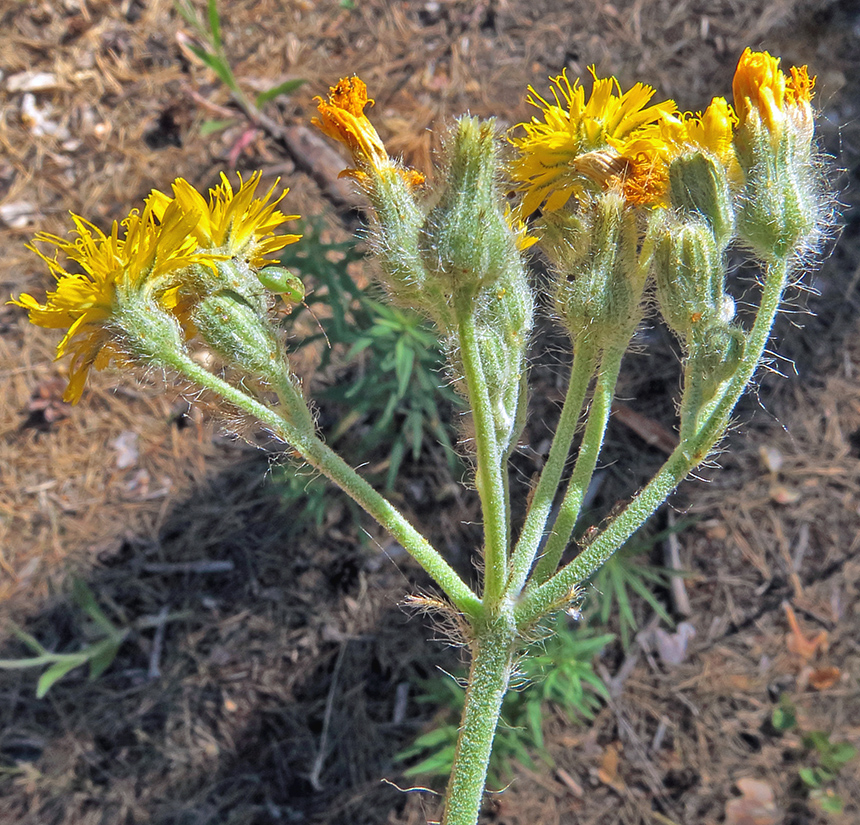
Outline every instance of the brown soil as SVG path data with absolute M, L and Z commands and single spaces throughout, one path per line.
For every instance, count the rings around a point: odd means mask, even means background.
M 780 692 L 791 695 L 804 730 L 822 730 L 860 747 L 860 367 L 858 175 L 860 171 L 860 19 L 854 3 L 795 0 L 720 2 L 420 2 L 264 0 L 221 2 L 225 47 L 242 88 L 255 92 L 291 77 L 309 81 L 291 98 L 270 104 L 268 129 L 238 124 L 206 138 L 201 125 L 237 112 L 226 90 L 176 39 L 185 26 L 169 0 L 24 0 L 0 5 L 0 243 L 5 260 L 0 293 L 46 288 L 45 268 L 23 246 L 38 229 L 65 234 L 69 209 L 104 227 L 179 174 L 203 189 L 237 156 L 237 169 L 286 179 L 291 211 L 324 216 L 339 237 L 355 226 L 354 194 L 334 180 L 339 165 L 306 128 L 314 94 L 355 71 L 376 95 L 374 117 L 389 147 L 418 169 L 430 169 L 441 129 L 464 110 L 511 125 L 527 117 L 523 90 L 566 67 L 570 76 L 586 76 L 589 64 L 627 84 L 643 79 L 691 111 L 728 92 L 737 57 L 748 44 L 816 72 L 822 146 L 835 158 L 845 225 L 820 271 L 806 274 L 792 314 L 778 324 L 773 366 L 743 403 L 719 467 L 684 485 L 671 504 L 701 519 L 679 537 L 696 635 L 684 664 L 670 667 L 641 647 L 610 649 L 599 666 L 617 690 L 592 727 L 571 727 L 549 709 L 546 730 L 555 770 L 517 768 L 514 783 L 490 801 L 485 821 L 510 825 L 569 823 L 852 823 L 860 820 L 860 758 L 849 764 L 831 788 L 846 802 L 844 814 L 825 817 L 800 789 L 796 770 L 804 764 L 797 735 L 777 736 L 768 723 Z M 339 502 L 320 529 L 296 530 L 267 478 L 268 462 L 284 460 L 256 427 L 241 422 L 242 439 L 220 436 L 224 423 L 202 402 L 192 406 L 160 375 L 95 374 L 79 406 L 61 404 L 63 365 L 52 362 L 57 335 L 27 325 L 19 309 L 0 307 L 0 596 L 4 612 L 53 650 L 75 650 L 87 633 L 67 596 L 73 575 L 86 580 L 110 615 L 121 624 L 178 611 L 163 633 L 140 631 L 97 682 L 74 673 L 37 701 L 33 672 L 0 672 L 0 822 L 34 824 L 421 823 L 434 818 L 438 804 L 429 793 L 407 793 L 393 755 L 429 723 L 430 710 L 413 702 L 417 679 L 457 666 L 457 652 L 427 640 L 435 631 L 398 605 L 428 584 L 415 567 L 370 526 L 365 537 Z M 397 500 L 467 571 L 476 536 L 474 496 L 456 484 L 436 498 L 422 485 L 429 468 L 410 466 Z M 641 351 L 629 357 L 620 397 L 654 429 L 672 429 L 678 367 L 667 334 L 658 328 L 643 331 Z M 610 426 L 602 500 L 606 506 L 629 495 L 657 466 L 662 454 L 616 416 Z M 522 442 L 540 452 L 555 410 L 559 343 L 548 328 L 538 337 L 534 376 L 543 389 Z M 744 777 L 762 781 L 774 791 L 776 811 L 743 820 L 735 812 Z M 807 664 L 792 651 L 785 604 L 792 606 L 808 637 L 825 629 L 829 645 Z M 121 468 L 119 438 L 136 440 L 136 459 Z M 518 479 L 534 473 L 533 451 L 517 457 Z M 0 657 L 22 656 L 20 643 L 9 640 Z M 818 684 L 824 667 L 839 669 L 831 684 Z M 313 388 L 312 361 L 301 368 Z

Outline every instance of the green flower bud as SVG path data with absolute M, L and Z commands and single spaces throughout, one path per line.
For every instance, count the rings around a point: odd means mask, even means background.
M 385 168 L 381 170 L 370 169 L 367 174 L 369 181 L 367 191 L 375 210 L 369 237 L 370 247 L 380 265 L 380 279 L 392 301 L 399 305 L 425 312 L 435 319 L 448 313 L 443 302 L 432 301 L 426 293 L 428 276 L 419 248 L 419 238 L 425 215 L 416 200 L 413 187 L 396 168 Z
M 644 283 L 637 260 L 638 233 L 635 214 L 620 195 L 609 192 L 594 198 L 576 215 L 548 214 L 544 219 L 543 245 L 555 265 L 554 282 L 554 306 L 559 319 L 574 341 L 588 335 L 595 345 L 601 347 L 627 341 L 639 320 L 641 299 Z
M 654 260 L 657 288 L 657 297 L 661 313 L 669 327 L 687 343 L 696 328 L 707 326 L 716 321 L 728 322 L 734 314 L 734 302 L 725 295 L 724 287 L 726 270 L 724 259 L 711 227 L 702 219 L 679 220 L 671 218 L 665 222 L 656 244 Z
M 118 349 L 126 350 L 132 358 L 144 363 L 164 364 L 169 359 L 167 354 L 185 350 L 185 336 L 176 316 L 166 311 L 156 300 L 130 300 L 118 308 L 112 325 L 117 331 Z
M 257 271 L 257 276 L 261 284 L 270 291 L 281 295 L 287 300 L 296 303 L 302 302 L 306 294 L 302 281 L 287 268 L 279 266 L 269 266 Z
M 726 167 L 710 156 L 698 152 L 679 156 L 669 166 L 669 204 L 681 214 L 703 218 L 710 226 L 719 250 L 724 250 L 734 235 L 734 210 Z
M 746 182 L 740 194 L 737 223 L 739 237 L 764 261 L 782 260 L 804 246 L 815 233 L 823 211 L 819 182 L 810 158 L 809 146 L 800 141 L 796 133 L 790 130 L 784 131 L 778 144 L 775 148 L 766 129 L 760 129 L 761 134 L 748 135 L 749 144 L 738 150 L 738 158 L 746 174 Z
M 729 324 L 715 323 L 696 330 L 692 338 L 691 355 L 688 364 L 688 370 L 695 369 L 702 384 L 703 401 L 709 400 L 722 382 L 728 379 L 734 374 L 744 355 L 746 340 L 744 330 Z
M 252 375 L 271 381 L 285 369 L 281 347 L 273 329 L 264 316 L 236 292 L 226 291 L 205 298 L 194 311 L 193 320 L 201 337 L 209 346 L 229 363 Z
M 439 202 L 429 214 L 423 228 L 422 247 L 426 267 L 440 284 L 444 295 L 476 295 L 481 288 L 495 284 L 512 266 L 519 266 L 519 254 L 514 233 L 505 219 L 502 207 L 503 201 L 499 187 L 499 146 L 493 120 L 484 121 L 464 116 L 458 122 L 448 151 L 449 161 Z

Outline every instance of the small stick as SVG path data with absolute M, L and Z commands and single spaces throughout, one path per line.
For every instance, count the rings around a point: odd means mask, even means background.
M 337 686 L 338 678 L 349 639 L 346 639 L 340 649 L 334 666 L 331 683 L 327 697 L 322 730 L 320 736 L 320 742 L 317 755 L 314 761 L 313 768 L 308 781 L 316 791 L 320 792 L 323 788 L 320 777 L 325 761 L 328 734 Z
M 188 573 L 213 573 L 232 572 L 235 566 L 233 561 L 227 560 L 204 560 L 202 561 L 176 562 L 155 562 L 143 564 L 142 568 L 144 572 L 157 574 Z
M 664 563 L 667 568 L 680 573 L 682 569 L 680 558 L 680 544 L 675 529 L 675 514 L 670 508 L 667 513 L 667 520 L 670 531 L 663 544 Z M 680 575 L 672 575 L 670 581 L 670 593 L 674 610 L 679 616 L 690 617 L 693 613 L 684 580 Z
M 161 676 L 160 667 L 160 660 L 162 652 L 166 623 L 166 619 L 168 615 L 168 606 L 164 605 L 158 613 L 158 623 L 156 624 L 152 647 L 150 654 L 148 672 L 148 679 L 153 680 L 157 679 Z

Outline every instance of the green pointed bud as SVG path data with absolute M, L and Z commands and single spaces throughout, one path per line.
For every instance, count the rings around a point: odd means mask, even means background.
M 806 134 L 793 129 L 785 129 L 776 137 L 757 119 L 752 119 L 739 132 L 736 141 L 738 160 L 746 176 L 746 182 L 738 197 L 737 228 L 739 237 L 764 261 L 782 260 L 804 247 L 815 234 L 824 212 L 821 183 L 812 158 L 811 145 Z
M 238 293 L 229 290 L 205 298 L 197 307 L 192 316 L 200 337 L 217 353 L 229 363 L 249 374 L 272 381 L 286 369 L 279 342 L 273 329 L 266 318 Z
M 285 267 L 277 266 L 268 266 L 257 271 L 257 278 L 264 287 L 274 293 L 279 294 L 286 300 L 296 303 L 303 301 L 306 293 L 301 279 Z
M 439 202 L 429 214 L 424 225 L 422 243 L 425 264 L 447 295 L 476 295 L 481 288 L 494 284 L 513 266 L 520 265 L 515 234 L 504 217 L 502 197 L 499 186 L 499 147 L 494 120 L 483 121 L 470 117 L 463 117 L 458 121 L 447 149 L 448 163 Z
M 718 386 L 734 374 L 743 357 L 746 344 L 746 337 L 743 330 L 730 324 L 715 323 L 697 330 L 693 337 L 691 360 L 695 361 L 703 379 L 703 394 L 706 401 L 715 392 Z
M 370 169 L 367 173 L 371 183 L 366 187 L 374 209 L 369 240 L 371 250 L 380 264 L 380 279 L 392 301 L 399 305 L 425 312 L 435 319 L 441 313 L 448 312 L 443 302 L 426 295 L 427 272 L 419 249 L 419 235 L 426 216 L 416 200 L 413 186 L 398 168 L 391 167 L 380 170 Z
M 657 242 L 653 261 L 656 277 L 658 301 L 661 313 L 667 324 L 683 341 L 688 342 L 695 329 L 719 320 L 730 320 L 734 313 L 734 302 L 724 294 L 726 270 L 725 261 L 710 225 L 701 219 L 682 220 L 670 219 L 665 222 Z
M 585 336 L 590 337 L 595 346 L 602 347 L 625 342 L 632 334 L 640 317 L 640 308 L 644 279 L 637 261 L 638 232 L 635 214 L 620 195 L 609 192 L 594 198 L 575 216 L 550 213 L 544 218 L 543 245 L 555 265 L 554 280 L 554 306 L 559 319 L 574 341 Z
M 700 152 L 678 156 L 669 166 L 669 200 L 672 207 L 683 215 L 701 217 L 709 223 L 719 250 L 724 250 L 734 235 L 734 211 L 726 167 L 711 157 Z

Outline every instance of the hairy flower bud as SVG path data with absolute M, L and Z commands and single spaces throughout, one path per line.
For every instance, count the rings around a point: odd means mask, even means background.
M 272 380 L 285 369 L 279 341 L 267 319 L 240 294 L 232 291 L 225 291 L 205 298 L 196 308 L 192 317 L 201 338 L 217 353 L 229 363 L 247 373 L 266 380 Z
M 644 282 L 637 260 L 638 233 L 635 214 L 620 194 L 610 192 L 596 197 L 584 204 L 580 214 L 564 216 L 551 213 L 544 218 L 544 246 L 555 266 L 554 281 L 554 306 L 559 319 L 574 341 L 589 336 L 595 346 L 603 347 L 626 341 L 632 333 L 640 317 L 639 309 Z
M 653 263 L 656 277 L 658 304 L 668 326 L 688 345 L 696 328 L 705 327 L 715 322 L 729 322 L 734 315 L 734 302 L 725 295 L 726 267 L 724 257 L 710 225 L 703 218 L 679 219 L 670 216 L 662 227 L 657 241 Z
M 714 239 L 720 251 L 724 250 L 731 240 L 734 233 L 734 211 L 726 165 L 711 156 L 699 151 L 682 155 L 674 159 L 669 166 L 669 205 L 680 213 L 705 219 L 711 227 Z
M 735 103 L 741 122 L 734 138 L 739 162 L 747 181 L 740 195 L 738 234 L 765 261 L 783 259 L 808 244 L 821 220 L 824 208 L 821 187 L 813 160 L 813 116 L 810 102 L 814 80 L 808 76 L 806 67 L 792 69 L 789 78 L 779 68 L 779 60 L 766 53 L 755 53 L 747 49 L 739 63 L 733 83 Z
M 494 120 L 483 121 L 470 117 L 463 117 L 458 121 L 448 149 L 449 161 L 440 200 L 427 217 L 423 231 L 422 246 L 426 266 L 448 295 L 475 295 L 482 288 L 498 282 L 512 265 L 519 266 L 519 254 L 515 237 L 504 215 L 499 184 L 499 148 Z

